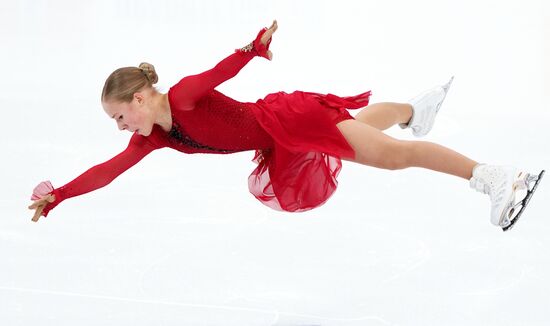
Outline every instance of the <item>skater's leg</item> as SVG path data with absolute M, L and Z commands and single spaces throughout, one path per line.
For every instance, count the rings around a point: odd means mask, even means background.
M 454 78 L 451 78 L 448 83 L 423 92 L 410 100 L 406 103 L 379 103 L 367 106 L 355 116 L 356 120 L 369 125 L 380 130 L 384 130 L 396 124 L 401 124 L 401 128 L 411 128 L 415 136 L 419 137 L 424 136 L 429 133 L 432 128 L 435 118 L 444 100 Z
M 412 113 L 412 106 L 409 104 L 403 103 L 393 103 L 385 102 L 383 103 L 378 103 L 370 105 L 362 109 L 355 117 L 356 120 L 369 125 L 380 130 L 385 130 L 398 123 L 407 123 L 411 119 Z
M 395 139 L 385 134 L 379 130 L 369 125 L 350 119 L 336 124 L 340 131 L 354 150 L 356 156 L 353 158 L 343 158 L 359 163 L 380 168 L 393 170 L 411 167 L 419 167 L 454 175 L 469 180 L 472 176 L 472 170 L 478 163 L 450 149 L 434 143 L 421 141 L 404 141 Z

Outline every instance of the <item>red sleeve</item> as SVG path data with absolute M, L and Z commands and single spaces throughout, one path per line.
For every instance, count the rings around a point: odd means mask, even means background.
M 87 193 L 103 187 L 111 183 L 114 179 L 134 165 L 151 152 L 157 148 L 143 136 L 134 133 L 127 148 L 121 153 L 109 160 L 101 164 L 94 166 L 67 184 L 59 188 L 55 189 L 51 192 L 55 197 L 55 201 L 47 205 L 44 209 L 42 215 L 47 216 L 50 210 L 54 208 L 64 200 L 73 197 Z
M 253 58 L 257 56 L 267 57 L 267 52 L 270 42 L 265 47 L 260 41 L 262 35 L 267 29 L 263 28 L 258 34 L 255 40 L 245 47 L 235 50 L 235 52 L 224 59 L 213 68 L 202 73 L 185 77 L 170 90 L 170 100 L 180 109 L 192 110 L 197 101 L 207 93 L 222 83 L 233 77 Z

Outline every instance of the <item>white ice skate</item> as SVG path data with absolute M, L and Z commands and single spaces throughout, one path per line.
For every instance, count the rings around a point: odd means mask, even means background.
M 402 129 L 411 128 L 414 136 L 419 137 L 426 135 L 432 128 L 437 114 L 444 100 L 454 78 L 454 75 L 447 84 L 433 88 L 424 92 L 412 99 L 408 102 L 413 108 L 412 116 L 409 122 L 398 124 Z
M 535 175 L 520 171 L 515 168 L 506 166 L 497 166 L 481 164 L 475 167 L 473 171 L 473 175 L 470 181 L 470 186 L 478 191 L 489 195 L 492 204 L 491 209 L 491 220 L 492 224 L 499 226 L 505 231 L 509 230 L 517 221 L 523 212 L 540 181 L 545 171 L 541 171 L 539 175 Z M 521 200 L 516 202 L 516 196 L 520 193 L 524 194 Z

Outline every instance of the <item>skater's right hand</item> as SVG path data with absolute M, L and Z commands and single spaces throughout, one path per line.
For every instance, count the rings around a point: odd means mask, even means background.
M 35 210 L 35 213 L 32 219 L 33 222 L 37 222 L 40 217 L 41 216 L 44 209 L 48 203 L 51 203 L 55 201 L 55 195 L 49 194 L 39 199 L 34 201 L 35 202 L 28 207 L 31 210 Z

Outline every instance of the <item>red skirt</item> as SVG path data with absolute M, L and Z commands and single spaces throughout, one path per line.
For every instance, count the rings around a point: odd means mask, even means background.
M 259 123 L 274 140 L 274 147 L 268 150 L 258 150 L 253 160 L 258 166 L 249 177 L 249 190 L 262 203 L 274 209 L 292 212 L 307 211 L 324 204 L 337 188 L 337 177 L 342 167 L 341 158 L 355 158 L 354 151 L 336 126 L 340 121 L 353 118 L 346 109 L 357 109 L 368 105 L 371 91 L 349 97 L 341 97 L 331 94 L 324 95 L 315 93 L 297 91 L 290 94 L 282 92 L 267 95 L 263 100 L 258 100 L 252 110 Z

